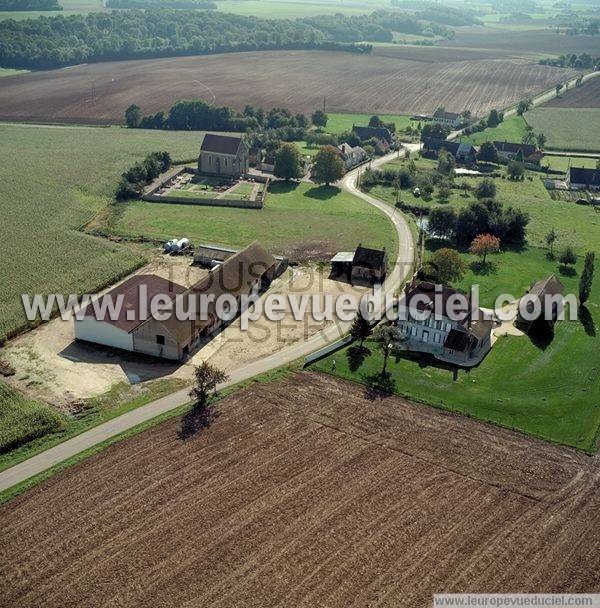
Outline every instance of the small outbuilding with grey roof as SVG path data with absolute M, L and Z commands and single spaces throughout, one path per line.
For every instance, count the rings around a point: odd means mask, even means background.
M 203 174 L 220 176 L 228 178 L 237 179 L 246 174 L 249 169 L 249 150 L 241 137 L 237 136 L 226 136 L 207 132 L 201 146 L 198 162 L 198 169 L 199 173 Z

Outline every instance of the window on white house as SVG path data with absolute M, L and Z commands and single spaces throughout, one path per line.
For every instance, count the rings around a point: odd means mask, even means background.
M 427 343 L 429 340 L 429 331 L 425 330 L 423 330 L 422 334 L 422 338 L 425 343 Z
M 440 334 L 437 334 L 437 332 L 434 336 L 434 342 L 439 344 L 441 342 L 441 338 Z
M 417 330 L 417 328 L 416 327 L 412 327 L 411 330 L 411 334 L 412 336 L 416 336 Z
M 164 345 L 165 343 L 165 337 L 162 335 L 156 335 L 156 343 L 159 345 Z

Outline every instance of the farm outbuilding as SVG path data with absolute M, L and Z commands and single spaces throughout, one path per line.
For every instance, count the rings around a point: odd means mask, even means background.
M 205 339 L 221 328 L 225 321 L 217 314 L 217 299 L 223 295 L 233 296 L 239 306 L 242 296 L 260 292 L 268 286 L 282 265 L 256 241 L 244 249 L 231 255 L 202 279 L 187 289 L 180 285 L 156 275 L 137 275 L 127 280 L 99 298 L 122 302 L 115 318 L 101 317 L 99 308 L 90 303 L 80 319 L 75 318 L 74 334 L 76 339 L 171 360 L 183 360 Z M 163 320 L 151 312 L 150 303 L 155 296 L 161 296 L 176 310 L 181 299 L 196 299 L 196 316 L 190 319 L 178 319 L 174 313 Z M 202 298 L 205 294 L 212 298 L 203 309 Z M 184 311 L 189 310 L 189 303 L 185 300 L 180 308 Z
M 387 254 L 385 250 L 372 249 L 366 248 L 359 244 L 356 250 L 352 252 L 339 252 L 330 260 L 332 277 L 346 280 L 352 283 L 365 284 L 372 285 L 378 283 L 382 283 L 386 276 L 387 264 Z

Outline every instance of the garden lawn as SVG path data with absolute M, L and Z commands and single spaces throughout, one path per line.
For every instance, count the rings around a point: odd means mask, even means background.
M 508 117 L 498 126 L 494 128 L 488 128 L 481 132 L 475 133 L 469 136 L 465 136 L 461 138 L 462 141 L 469 142 L 475 145 L 479 145 L 486 141 L 504 141 L 521 143 L 527 124 L 522 116 L 515 115 Z
M 372 115 L 362 114 L 332 113 L 327 112 L 328 120 L 325 130 L 329 133 L 334 134 L 338 134 L 343 132 L 352 130 L 353 125 L 360 126 L 367 126 Z M 397 132 L 402 131 L 407 127 L 413 124 L 409 115 L 378 115 L 386 123 L 395 122 Z
M 551 149 L 600 152 L 600 108 L 575 108 L 539 107 L 527 112 L 525 116 L 527 122 L 534 130 L 536 134 L 543 133 L 548 138 L 544 148 Z
M 359 3 L 343 3 L 324 0 L 320 1 L 297 1 L 265 0 L 217 0 L 218 10 L 223 12 L 272 19 L 291 19 L 305 17 L 313 17 L 319 15 L 341 13 L 345 15 L 361 15 L 386 6 L 384 1 L 364 0 Z
M 541 165 L 549 165 L 551 169 L 566 172 L 569 166 L 576 167 L 595 168 L 597 163 L 600 161 L 600 158 L 573 156 L 554 156 L 546 154 L 543 158 Z
M 527 336 L 508 336 L 500 338 L 479 367 L 468 372 L 460 371 L 457 380 L 453 382 L 451 372 L 434 366 L 422 366 L 417 362 L 401 359 L 397 362 L 390 360 L 388 366 L 396 393 L 418 401 L 518 430 L 538 437 L 578 448 L 591 453 L 595 451 L 600 418 L 600 352 L 598 330 L 600 326 L 600 281 L 596 280 L 587 310 L 591 319 L 585 327 L 580 321 L 562 321 L 557 324 L 552 342 L 545 347 L 534 344 Z M 378 373 L 382 368 L 382 358 L 373 343 L 367 343 L 372 353 L 355 373 L 350 370 L 346 348 L 313 365 L 315 369 L 360 382 L 368 382 L 368 376 Z M 336 363 L 336 371 L 332 372 L 334 358 Z M 522 284 L 525 280 L 519 279 L 515 283 Z M 579 260 L 578 271 L 582 270 Z
M 488 308 L 494 308 L 496 300 L 500 295 L 506 294 L 518 298 L 528 291 L 530 285 L 534 282 L 547 277 L 553 273 L 559 278 L 565 287 L 566 292 L 577 294 L 578 276 L 566 276 L 562 274 L 560 266 L 557 260 L 549 260 L 547 256 L 548 251 L 542 248 L 526 246 L 520 251 L 508 250 L 495 254 L 488 255 L 485 267 L 481 269 L 480 258 L 464 252 L 461 255 L 466 264 L 468 269 L 462 280 L 453 286 L 465 292 L 469 292 L 472 285 L 479 285 L 479 305 Z M 427 241 L 427 258 L 431 255 L 436 248 L 446 246 L 442 241 Z M 581 255 L 579 264 L 583 263 Z
M 553 227 L 558 235 L 557 248 L 571 243 L 579 252 L 598 249 L 600 238 L 600 215 L 592 207 L 559 200 L 553 200 L 543 184 L 540 173 L 528 172 L 525 180 L 516 182 L 508 179 L 494 178 L 497 189 L 496 198 L 506 206 L 518 207 L 530 214 L 528 229 L 528 240 L 531 245 L 541 246 L 545 245 L 545 236 Z M 411 190 L 401 190 L 401 199 L 405 204 L 421 207 L 425 210 L 441 206 L 451 206 L 458 210 L 476 199 L 473 192 L 464 192 L 459 189 L 453 189 L 447 202 L 439 201 L 437 187 L 429 201 L 413 195 Z M 391 204 L 395 203 L 393 188 L 386 186 L 377 186 L 369 190 L 372 194 Z M 460 184 L 464 182 L 474 187 L 480 182 L 482 178 L 456 176 L 455 183 Z M 431 160 L 414 158 L 417 168 L 434 168 L 437 164 Z M 397 168 L 403 165 L 401 160 L 390 164 Z M 505 171 L 501 166 L 500 171 Z
M 397 251 L 396 233 L 391 223 L 384 214 L 360 199 L 333 187 L 318 186 L 304 182 L 298 184 L 275 182 L 270 186 L 265 205 L 261 210 L 178 205 L 132 201 L 116 205 L 114 214 L 109 220 L 107 228 L 117 235 L 135 237 L 143 235 L 163 239 L 170 238 L 174 235 L 184 235 L 196 243 L 200 242 L 242 247 L 257 239 L 275 253 L 304 252 L 312 249 L 320 253 L 314 256 L 299 254 L 301 259 L 320 259 L 339 250 L 354 249 L 360 241 L 366 246 L 378 248 L 386 247 L 391 252 Z

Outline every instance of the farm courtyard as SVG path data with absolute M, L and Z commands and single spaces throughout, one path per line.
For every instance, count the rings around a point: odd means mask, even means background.
M 341 607 L 375 605 L 383 607 L 424 608 L 436 592 L 586 592 L 600 585 L 600 497 L 598 459 L 393 397 L 373 402 L 361 386 L 313 373 L 300 373 L 283 381 L 254 385 L 217 403 L 217 416 L 210 427 L 189 436 L 190 417 L 178 417 L 112 446 L 0 507 L 0 566 L 3 602 L 11 608 L 96 605 L 222 607 L 316 606 Z

